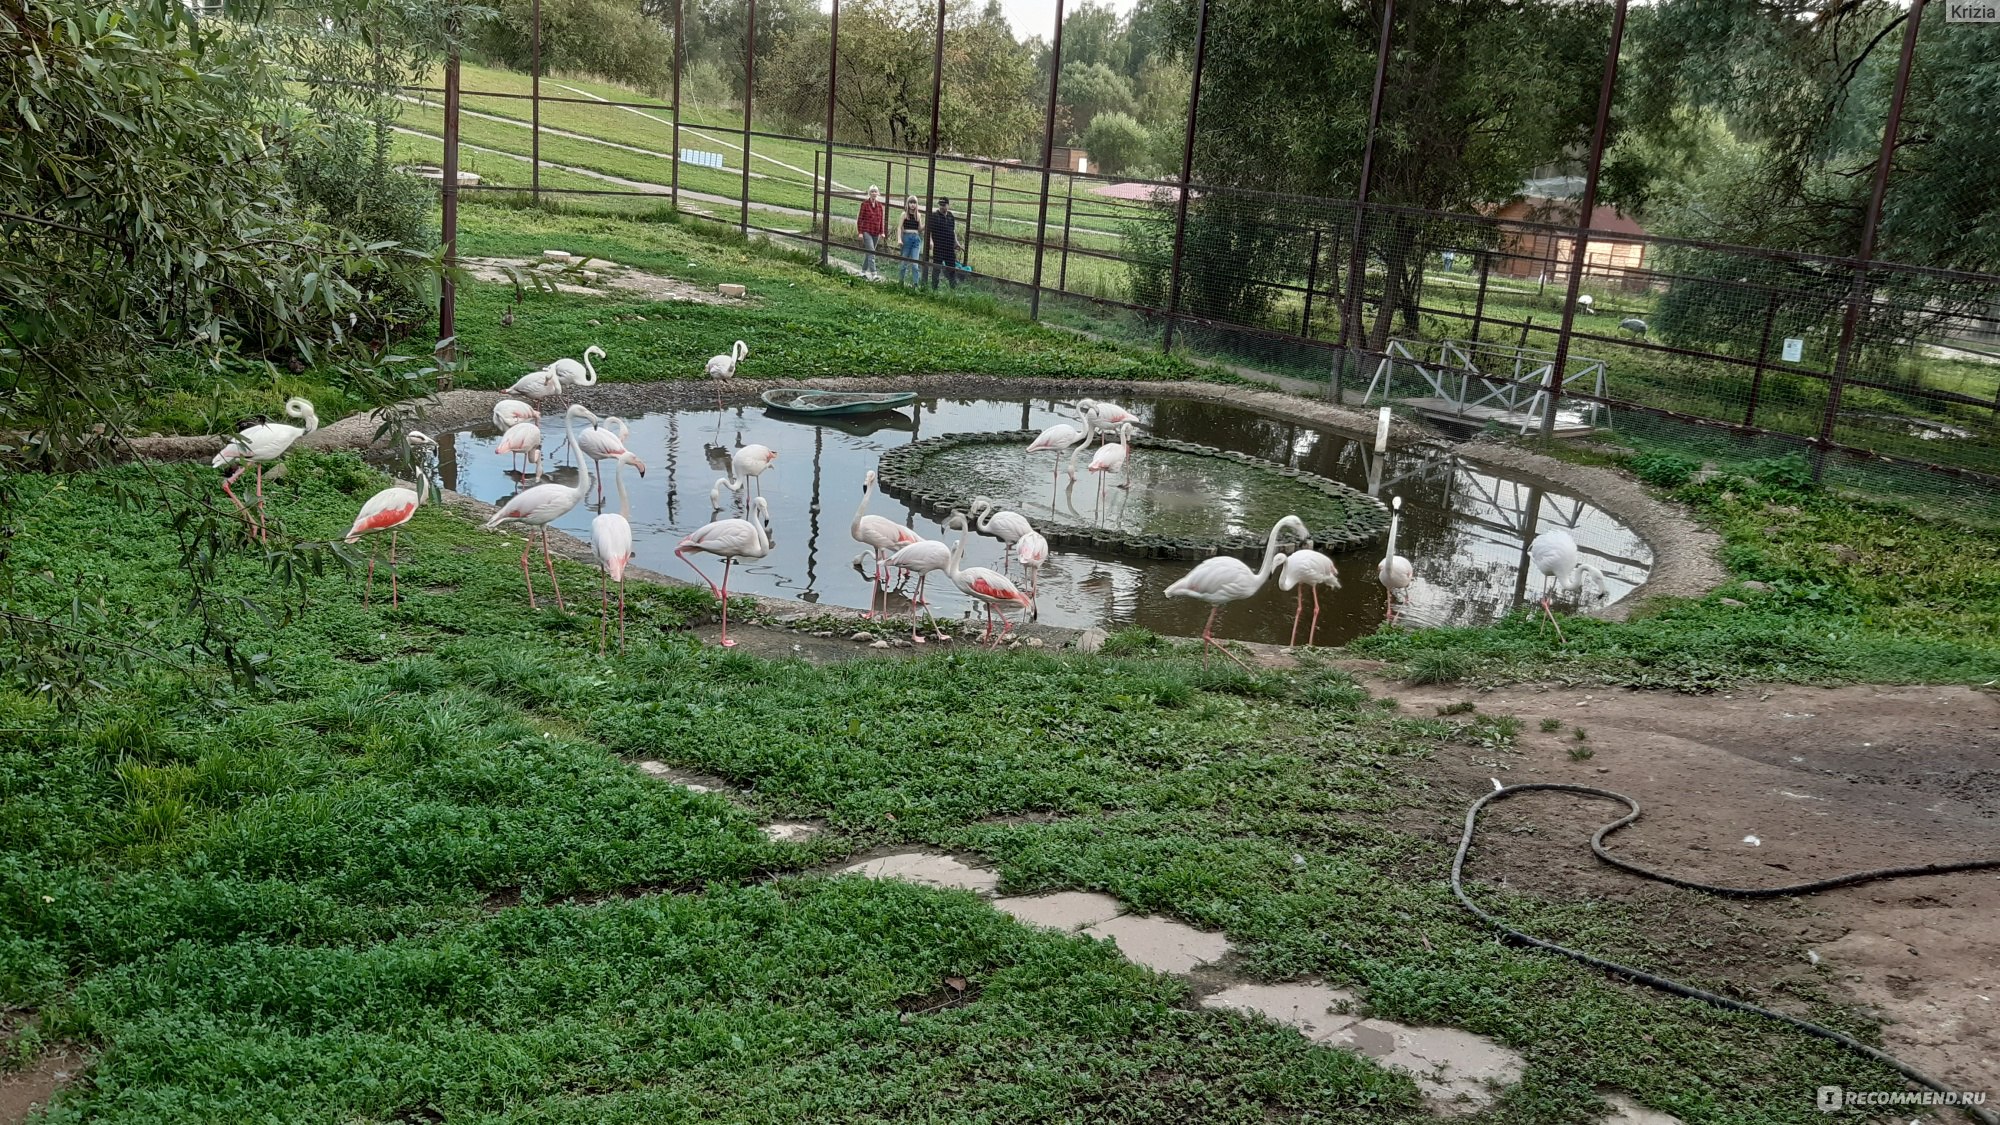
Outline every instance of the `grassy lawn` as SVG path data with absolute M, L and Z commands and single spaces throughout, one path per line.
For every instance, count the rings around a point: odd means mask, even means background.
M 1108 945 L 1022 928 L 969 895 L 816 874 L 837 858 L 889 843 L 975 850 L 996 859 L 1008 893 L 1087 888 L 1230 935 L 1253 979 L 1316 976 L 1365 991 L 1376 1016 L 1469 1028 L 1522 1050 L 1529 1070 L 1485 1121 L 1582 1124 L 1600 1114 L 1599 1091 L 1618 1088 L 1691 1121 L 1813 1122 L 1812 1084 L 1893 1089 L 1892 1078 L 1815 1041 L 1611 982 L 1565 963 L 1500 946 L 1456 907 L 1442 883 L 1448 849 L 1395 828 L 1397 808 L 1439 806 L 1419 781 L 1431 756 L 1514 737 L 1503 715 L 1453 721 L 1377 706 L 1339 672 L 1313 667 L 1249 676 L 1125 635 L 1102 657 L 959 653 L 821 667 L 699 648 L 673 629 L 701 598 L 636 588 L 632 654 L 598 660 L 592 615 L 523 612 L 512 543 L 431 510 L 406 534 L 405 606 L 365 608 L 340 568 L 297 576 L 308 602 L 284 624 L 247 609 L 271 601 L 272 577 L 254 552 L 231 556 L 211 596 L 242 607 L 227 628 L 268 679 L 245 686 L 191 655 L 187 674 L 145 664 L 66 717 L 41 696 L 0 694 L 0 950 L 0 1002 L 11 1011 L 15 1063 L 56 1041 L 87 1043 L 99 1057 L 50 1121 L 391 1120 L 681 1121 L 978 1120 L 1428 1121 L 1409 1079 L 1270 1025 L 1187 1005 L 1187 985 L 1125 964 Z M 152 509 L 120 510 L 103 491 L 145 484 L 142 469 L 22 481 L 19 573 L 83 571 L 16 590 L 18 605 L 54 613 L 78 594 L 115 608 L 107 634 L 174 653 L 196 638 L 173 530 Z M 1617 903 L 1576 903 L 1489 888 L 1484 898 L 1517 924 L 1712 986 L 1680 929 Z M 381 479 L 347 455 L 297 455 L 269 503 L 291 536 L 335 535 Z M 744 790 L 741 804 L 654 781 L 629 766 L 643 756 L 715 773 Z M 980 987 L 973 1003 L 905 1020 L 896 1002 L 928 994 L 948 975 Z M 1809 985 L 1768 989 L 1726 985 L 1865 1032 Z M 829 831 L 806 845 L 767 843 L 758 822 L 817 817 Z M 586 569 L 563 567 L 573 596 L 592 586 Z M 1578 626 L 1586 648 L 1618 630 Z M 198 488 L 206 471 L 165 466 Z

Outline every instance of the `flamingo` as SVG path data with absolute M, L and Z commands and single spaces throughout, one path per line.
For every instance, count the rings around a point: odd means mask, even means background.
M 1049 543 L 1041 533 L 1032 530 L 1020 538 L 1015 545 L 1016 558 L 1023 566 L 1029 581 L 1029 594 L 1031 598 L 1038 597 L 1038 585 L 1039 571 L 1049 557 Z
M 1392 498 L 1392 518 L 1385 555 L 1378 565 L 1378 578 L 1387 591 L 1387 618 L 1393 621 L 1395 597 L 1398 591 L 1406 590 L 1414 578 L 1413 566 L 1409 560 L 1395 553 L 1399 527 L 1402 498 L 1397 496 Z
M 1118 425 L 1119 441 L 1105 444 L 1098 449 L 1087 467 L 1086 471 L 1099 474 L 1099 501 L 1101 505 L 1108 474 L 1115 472 L 1127 478 L 1117 487 L 1129 490 L 1130 483 L 1126 468 L 1130 453 L 1131 421 Z
M 951 549 L 939 540 L 919 539 L 896 551 L 888 560 L 889 566 L 917 575 L 917 585 L 912 600 L 912 642 L 923 645 L 925 640 L 918 628 L 915 616 L 916 607 L 922 606 L 937 640 L 949 640 L 948 636 L 930 614 L 924 594 L 925 585 L 930 574 L 944 570 L 950 565 Z M 955 513 L 945 526 L 965 530 L 965 516 Z
M 1184 577 L 1167 587 L 1165 595 L 1193 598 L 1209 602 L 1213 607 L 1202 634 L 1204 662 L 1206 667 L 1208 647 L 1215 647 L 1248 671 L 1242 661 L 1213 637 L 1213 626 L 1222 607 L 1228 603 L 1250 597 L 1262 588 L 1273 570 L 1285 562 L 1286 556 L 1277 550 L 1280 533 L 1289 526 L 1309 542 L 1310 531 L 1296 515 L 1287 515 L 1274 524 L 1268 536 L 1267 547 L 1261 567 L 1253 572 L 1246 563 L 1233 557 L 1221 556 L 1206 559 Z
M 243 428 L 212 460 L 212 467 L 220 471 L 234 464 L 234 470 L 222 482 L 224 490 L 240 513 L 249 516 L 251 512 L 230 488 L 248 468 L 255 468 L 255 516 L 251 518 L 251 526 L 260 540 L 266 538 L 261 480 L 264 465 L 281 459 L 297 441 L 318 428 L 318 418 L 312 403 L 301 397 L 291 397 L 284 404 L 285 415 L 302 420 L 302 426 L 267 422 Z
M 861 501 L 850 528 L 851 537 L 874 553 L 876 562 L 869 610 L 861 616 L 865 619 L 878 617 L 875 608 L 876 592 L 881 592 L 884 606 L 881 616 L 886 616 L 887 591 L 882 581 L 883 563 L 889 553 L 916 542 L 921 538 L 916 532 L 885 517 L 868 514 L 867 509 L 877 482 L 877 471 L 871 470 L 865 475 Z
M 1304 586 L 1312 587 L 1314 603 L 1314 614 L 1309 631 L 1308 648 L 1314 647 L 1317 621 L 1320 614 L 1319 589 L 1324 585 L 1336 590 L 1341 586 L 1334 562 L 1326 555 L 1310 547 L 1309 543 L 1287 555 L 1279 576 L 1279 588 L 1283 591 L 1299 590 L 1289 646 L 1296 647 L 1296 630 L 1303 612 Z
M 531 372 L 518 380 L 506 390 L 511 394 L 517 394 L 537 402 L 561 395 L 563 382 L 552 370 L 546 368 Z
M 602 462 L 607 459 L 625 465 L 632 465 L 643 480 L 647 468 L 640 458 L 625 447 L 625 440 L 629 435 L 629 427 L 623 419 L 615 416 L 600 419 L 592 415 L 592 426 L 578 435 L 578 449 L 595 463 L 598 470 L 598 492 L 601 499 L 604 494 Z
M 429 477 L 420 471 L 416 474 L 419 485 L 418 491 L 396 485 L 377 492 L 362 507 L 344 539 L 347 544 L 357 543 L 363 536 L 386 530 L 390 531 L 389 565 L 392 585 L 392 609 L 400 604 L 397 580 L 396 542 L 400 527 L 409 522 L 418 508 L 428 501 L 430 489 Z M 412 430 L 407 433 L 405 440 L 407 446 L 429 445 L 434 447 L 437 443 L 423 432 Z M 371 544 L 367 582 L 364 594 L 364 608 L 371 603 L 373 572 L 375 568 L 375 551 Z
M 707 361 L 705 370 L 707 377 L 713 380 L 728 380 L 734 377 L 738 365 L 749 352 L 746 342 L 736 340 L 728 353 L 714 356 Z M 718 386 L 717 393 L 718 410 L 721 406 L 720 391 Z
M 584 350 L 582 362 L 567 358 L 558 359 L 549 364 L 546 370 L 553 372 L 563 384 L 586 387 L 593 386 L 598 382 L 598 375 L 592 362 L 593 358 L 604 358 L 605 351 L 594 343 Z
M 965 594 L 981 602 L 985 606 L 988 626 L 980 639 L 985 640 L 993 636 L 993 612 L 996 606 L 1017 606 L 1024 610 L 1028 619 L 1033 620 L 1037 613 L 1032 598 L 1022 592 L 1006 576 L 983 567 L 959 568 L 968 534 L 963 523 L 959 525 L 960 537 L 952 549 L 944 572 Z M 1003 628 L 995 643 L 1004 639 L 1013 628 L 1013 622 L 1002 611 Z
M 1077 401 L 1074 406 L 1093 429 L 1109 432 L 1123 424 L 1143 425 L 1142 420 L 1135 414 L 1116 403 L 1085 398 Z
M 715 521 L 698 528 L 682 540 L 675 551 L 676 556 L 686 563 L 708 584 L 722 606 L 721 645 L 726 648 L 737 644 L 727 634 L 727 584 L 734 561 L 743 558 L 762 558 L 770 551 L 771 543 L 763 524 L 768 518 L 768 504 L 759 496 L 752 505 L 752 511 L 758 518 L 754 520 L 737 518 Z M 722 584 L 719 588 L 700 571 L 686 554 L 689 550 L 711 554 L 724 559 L 725 565 Z
M 1052 508 L 1054 501 L 1054 493 L 1061 470 L 1063 453 L 1086 443 L 1095 430 L 1086 420 L 1086 429 L 1081 431 L 1066 423 L 1058 423 L 1043 430 L 1027 447 L 1027 453 L 1052 452 L 1056 455 L 1052 467 Z
M 494 426 L 503 432 L 518 423 L 526 421 L 540 422 L 540 412 L 533 404 L 516 399 L 501 399 L 494 406 L 492 416 Z
M 1579 590 L 1586 578 L 1590 580 L 1596 593 L 1600 595 L 1606 590 L 1602 572 L 1595 567 L 1580 562 L 1577 542 L 1567 530 L 1555 528 L 1539 533 L 1530 544 L 1529 552 L 1534 568 L 1545 577 L 1540 604 L 1562 643 L 1566 641 L 1550 607 L 1550 587 L 1555 584 L 1572 591 Z
M 730 480 L 729 487 L 735 491 L 742 491 L 749 482 L 756 480 L 755 494 L 761 496 L 761 475 L 773 467 L 778 456 L 777 451 L 760 444 L 748 444 L 735 451 L 731 457 Z
M 1018 512 L 1000 509 L 994 501 L 982 496 L 973 498 L 969 511 L 969 516 L 976 520 L 976 528 L 983 534 L 989 534 L 1003 540 L 1003 573 L 1006 568 L 1009 554 L 1023 537 L 1034 532 L 1032 524 Z
M 600 602 L 600 656 L 605 651 L 608 613 L 608 585 L 613 582 L 617 583 L 619 592 L 618 607 L 620 651 L 625 651 L 624 630 L 625 613 L 624 582 L 625 567 L 633 560 L 633 532 L 629 519 L 629 497 L 622 476 L 622 462 L 613 460 L 614 481 L 620 500 L 620 510 L 615 513 L 602 513 L 594 518 L 592 524 L 592 548 L 601 571 Z
M 517 524 L 539 529 L 543 556 L 559 609 L 565 609 L 548 544 L 548 525 L 573 509 L 587 496 L 591 486 L 591 469 L 585 458 L 579 458 L 577 465 L 579 478 L 577 486 L 569 486 L 554 482 L 542 483 L 523 491 L 494 513 L 483 526 L 489 531 L 506 524 Z M 575 403 L 565 412 L 565 430 L 569 443 L 575 445 L 575 421 L 589 414 L 587 408 Z M 529 565 L 530 543 L 524 541 L 521 564 L 532 610 L 537 608 Z
M 510 426 L 496 445 L 494 452 L 498 455 L 512 455 L 518 458 L 525 457 L 527 463 L 534 466 L 537 481 L 543 477 L 541 462 L 543 435 L 539 425 L 532 421 L 521 421 Z
M 718 512 L 722 510 L 721 494 L 726 489 L 733 491 L 741 489 L 741 482 L 726 476 L 717 479 L 711 489 L 710 495 L 712 512 Z

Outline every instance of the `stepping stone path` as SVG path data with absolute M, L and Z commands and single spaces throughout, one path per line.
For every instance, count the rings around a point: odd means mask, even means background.
M 1490 1039 L 1460 1029 L 1413 1026 L 1351 1014 L 1360 1004 L 1356 994 L 1312 981 L 1283 984 L 1240 983 L 1202 996 L 1203 1007 L 1252 1014 L 1291 1027 L 1314 1044 L 1363 1054 L 1380 1065 L 1409 1074 L 1433 1111 L 1446 1117 L 1474 1113 L 1491 1106 L 1501 1090 L 1520 1081 L 1526 1062 L 1518 1053 Z M 1027 925 L 1113 941 L 1127 959 L 1158 972 L 1184 976 L 1222 960 L 1234 949 L 1226 936 L 1163 917 L 1130 914 L 1117 899 L 1100 893 L 1070 891 L 1028 896 L 996 897 L 999 873 L 942 853 L 903 852 L 861 861 L 842 869 L 842 873 L 970 892 L 991 898 L 994 907 Z M 1609 1094 L 1612 1111 L 1605 1125 L 1683 1125 L 1676 1117 L 1641 1107 L 1622 1094 Z M 727 793 L 719 780 L 679 771 L 656 760 L 636 763 L 643 772 L 700 793 Z M 761 830 L 776 842 L 804 840 L 819 831 L 814 825 L 774 823 Z

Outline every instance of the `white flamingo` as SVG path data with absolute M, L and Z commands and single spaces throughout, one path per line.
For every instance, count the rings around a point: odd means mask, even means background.
M 1034 532 L 1032 524 L 1021 513 L 1002 509 L 990 498 L 981 496 L 973 498 L 969 511 L 979 532 L 994 536 L 1003 541 L 1003 574 L 1007 567 L 1010 552 L 1023 537 Z
M 547 370 L 552 371 L 563 384 L 586 387 L 594 386 L 598 381 L 598 375 L 592 362 L 593 358 L 604 358 L 605 351 L 593 343 L 584 350 L 582 362 L 568 358 L 561 358 L 549 364 Z
M 523 376 L 507 389 L 507 393 L 516 394 L 536 402 L 561 395 L 563 384 L 561 379 L 551 370 L 544 368 Z
M 1087 467 L 1087 471 L 1099 474 L 1099 501 L 1101 506 L 1106 482 L 1110 473 L 1117 473 L 1126 478 L 1117 488 L 1130 489 L 1130 483 L 1127 469 L 1131 448 L 1130 442 L 1132 422 L 1120 423 L 1117 429 L 1119 441 L 1105 444 L 1098 449 Z
M 876 562 L 870 606 L 863 619 L 876 618 L 876 594 L 880 592 L 884 607 L 880 616 L 886 616 L 887 591 L 883 581 L 884 562 L 890 553 L 921 539 L 915 531 L 882 516 L 868 514 L 867 510 L 877 483 L 877 471 L 869 470 L 865 476 L 861 501 L 850 527 L 851 538 L 873 551 Z
M 1309 631 L 1308 648 L 1315 645 L 1317 621 L 1320 614 L 1319 590 L 1323 586 L 1338 590 L 1341 584 L 1332 558 L 1306 545 L 1288 554 L 1279 575 L 1279 587 L 1281 591 L 1298 591 L 1294 622 L 1288 646 L 1295 647 L 1297 629 L 1303 610 L 1305 587 L 1313 589 L 1314 613 Z
M 946 569 L 950 562 L 950 548 L 941 541 L 927 539 L 919 539 L 896 551 L 888 560 L 889 566 L 917 576 L 917 585 L 912 597 L 912 641 L 918 644 L 926 643 L 918 628 L 915 614 L 917 607 L 922 607 L 937 640 L 949 640 L 948 636 L 930 614 L 924 592 L 928 577 L 932 574 Z M 964 531 L 965 516 L 954 512 L 944 526 Z
M 540 422 L 540 411 L 530 403 L 515 399 L 501 399 L 494 405 L 492 418 L 495 428 L 504 432 L 515 424 L 526 421 Z
M 629 519 L 629 496 L 622 477 L 622 463 L 614 459 L 612 472 L 620 504 L 619 512 L 598 514 L 592 521 L 592 548 L 601 572 L 600 603 L 600 656 L 605 651 L 609 603 L 608 588 L 614 581 L 618 587 L 618 636 L 621 654 L 625 651 L 624 628 L 625 618 L 624 571 L 633 558 L 633 532 Z
M 1590 581 L 1596 594 L 1601 596 L 1606 588 L 1602 572 L 1595 567 L 1581 562 L 1577 542 L 1567 530 L 1554 528 L 1538 534 L 1530 544 L 1530 558 L 1536 570 L 1545 577 L 1540 604 L 1562 643 L 1567 643 L 1550 607 L 1550 587 L 1554 585 L 1568 591 L 1578 591 L 1586 579 Z
M 1165 592 L 1168 597 L 1188 597 L 1208 602 L 1213 607 L 1202 634 L 1205 666 L 1209 647 L 1215 647 L 1248 671 L 1248 666 L 1213 637 L 1213 626 L 1222 607 L 1231 602 L 1251 597 L 1261 589 L 1274 569 L 1284 563 L 1286 555 L 1278 550 L 1279 534 L 1288 527 L 1294 529 L 1300 538 L 1309 540 L 1310 531 L 1297 516 L 1287 515 L 1274 524 L 1269 534 L 1263 562 L 1258 570 L 1252 571 L 1247 564 L 1233 557 L 1219 556 L 1204 560 L 1188 574 L 1168 587 Z
M 1086 421 L 1086 430 L 1080 430 L 1066 423 L 1058 423 L 1043 430 L 1027 447 L 1027 453 L 1031 455 L 1038 452 L 1053 452 L 1055 456 L 1052 466 L 1052 508 L 1054 501 L 1054 493 L 1061 471 L 1063 454 L 1086 443 L 1094 431 Z
M 541 483 L 521 492 L 493 514 L 483 526 L 490 531 L 508 523 L 539 529 L 543 558 L 560 611 L 565 609 L 548 544 L 548 526 L 583 502 L 591 487 L 591 470 L 586 458 L 577 458 L 578 485 L 569 486 L 554 482 Z M 537 608 L 529 563 L 532 539 L 524 542 L 521 564 L 532 610 Z M 575 445 L 575 420 L 590 413 L 578 403 L 569 407 L 565 415 L 565 431 L 570 444 Z
M 771 542 L 763 525 L 768 519 L 768 504 L 759 496 L 751 507 L 756 519 L 735 518 L 715 521 L 698 528 L 682 540 L 674 553 L 701 577 L 721 603 L 722 622 L 720 643 L 724 647 L 734 647 L 736 642 L 728 636 L 728 580 L 733 563 L 739 559 L 765 557 L 771 548 Z M 689 550 L 724 558 L 723 584 L 718 588 L 686 555 Z
M 1042 534 L 1032 530 L 1020 538 L 1015 545 L 1015 555 L 1028 577 L 1029 587 L 1028 593 L 1031 598 L 1038 597 L 1038 582 L 1040 569 L 1047 562 L 1049 555 L 1049 543 Z
M 430 484 L 428 476 L 420 470 L 416 473 L 419 486 L 417 490 L 395 485 L 378 491 L 362 507 L 344 539 L 347 544 L 357 543 L 362 537 L 386 530 L 390 532 L 389 564 L 392 586 L 392 609 L 399 605 L 397 574 L 396 543 L 400 527 L 408 523 L 419 507 L 429 500 Z M 372 595 L 372 578 L 375 567 L 375 550 L 371 539 L 364 606 L 369 605 Z M 436 445 L 435 441 L 420 431 L 410 430 L 405 437 L 406 446 Z
M 959 568 L 967 538 L 967 532 L 961 523 L 960 538 L 953 546 L 944 572 L 963 593 L 982 603 L 987 612 L 987 628 L 980 639 L 985 640 L 993 636 L 993 611 L 1001 606 L 1003 627 L 995 643 L 1004 640 L 1013 627 L 1013 622 L 1005 616 L 1005 608 L 1021 608 L 1027 620 L 1033 620 L 1036 614 L 1033 600 L 1004 575 L 983 567 Z
M 705 372 L 709 379 L 719 381 L 728 380 L 734 377 L 739 364 L 749 351 L 747 344 L 741 340 L 736 340 L 728 353 L 714 356 L 707 361 Z M 717 391 L 718 409 L 721 405 L 720 391 L 718 386 Z
M 541 481 L 543 474 L 541 466 L 543 435 L 539 425 L 532 421 L 523 421 L 511 425 L 502 436 L 494 449 L 495 455 L 514 455 L 518 460 L 523 458 L 534 467 L 536 479 Z
M 1086 399 L 1078 399 L 1074 406 L 1093 429 L 1108 432 L 1123 424 L 1144 425 L 1139 416 L 1114 402 Z
M 598 493 L 601 500 L 604 495 L 602 461 L 609 460 L 633 467 L 643 480 L 647 469 L 643 461 L 626 447 L 625 441 L 629 436 L 629 425 L 621 418 L 614 416 L 599 419 L 593 413 L 591 427 L 580 433 L 577 439 L 579 450 L 593 461 L 598 472 Z
M 728 488 L 739 493 L 754 482 L 754 487 L 750 490 L 761 497 L 761 476 L 773 467 L 779 455 L 776 451 L 766 446 L 752 443 L 738 449 L 732 454 Z
M 285 415 L 302 420 L 300 425 L 266 422 L 244 428 L 213 457 L 212 467 L 219 470 L 234 466 L 234 470 L 222 481 L 224 490 L 238 510 L 250 518 L 251 527 L 260 540 L 267 537 L 261 482 L 264 465 L 280 460 L 298 440 L 318 429 L 319 421 L 313 405 L 302 397 L 288 398 L 283 408 Z M 256 484 L 254 516 L 230 488 L 246 470 L 254 467 Z
M 1393 621 L 1395 614 L 1395 599 L 1398 591 L 1405 591 L 1415 578 L 1411 561 L 1396 553 L 1402 498 L 1397 496 L 1392 498 L 1392 519 L 1384 557 L 1378 565 L 1378 578 L 1387 591 L 1387 618 Z

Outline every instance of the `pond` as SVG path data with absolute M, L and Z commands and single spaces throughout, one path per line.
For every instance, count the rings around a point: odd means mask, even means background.
M 627 471 L 637 564 L 693 581 L 672 550 L 684 534 L 714 518 L 709 494 L 734 448 L 754 441 L 779 451 L 777 463 L 759 482 L 773 514 L 771 555 L 735 570 L 731 591 L 858 609 L 867 607 L 871 584 L 854 560 L 864 549 L 848 536 L 865 475 L 886 451 L 943 434 L 1038 429 L 1075 418 L 1055 400 L 919 399 L 899 414 L 819 422 L 766 412 L 760 404 L 672 411 L 631 418 L 627 446 L 649 466 L 644 480 Z M 1582 498 L 1465 462 L 1444 442 L 1374 454 L 1367 441 L 1208 401 L 1164 398 L 1121 400 L 1146 422 L 1146 434 L 1234 451 L 1405 502 L 1397 552 L 1412 560 L 1417 577 L 1399 621 L 1411 626 L 1484 625 L 1539 594 L 1541 580 L 1528 561 L 1525 544 L 1539 529 L 1570 528 L 1586 561 L 1604 571 L 1610 602 L 1644 582 L 1652 556 L 1641 537 Z M 1109 487 L 1100 507 L 1096 478 L 1082 470 L 1072 492 L 1065 476 L 1050 503 L 1052 456 L 996 445 L 991 461 L 964 469 L 985 484 L 1019 486 L 997 499 L 1032 520 L 1055 513 L 1063 523 L 1135 519 L 1135 512 L 1163 511 L 1180 525 L 1268 532 L 1268 496 L 1248 496 L 1232 474 L 1202 479 L 1188 464 L 1133 450 L 1131 490 Z M 1057 547 L 1039 575 L 1038 607 L 1041 623 L 1075 628 L 1140 626 L 1170 636 L 1199 634 L 1208 606 L 1163 594 L 1193 564 Z M 1334 645 L 1371 632 L 1384 622 L 1385 592 L 1375 577 L 1380 543 L 1335 555 L 1342 589 L 1323 592 L 1318 642 Z M 443 486 L 497 504 L 532 482 L 493 451 L 498 435 L 482 427 L 447 436 L 439 444 L 439 468 Z M 1284 644 L 1291 630 L 1294 602 L 1274 579 L 1257 595 L 1223 611 L 1217 635 Z M 878 490 L 869 509 L 932 538 L 955 541 L 935 519 Z M 587 540 L 593 515 L 619 502 L 607 483 L 607 500 L 580 505 L 553 526 Z M 934 613 L 953 618 L 971 611 L 970 602 L 941 580 L 930 586 Z M 965 565 L 1001 566 L 1001 542 L 978 534 L 967 543 Z M 557 416 L 545 419 L 546 464 L 566 463 Z M 553 477 L 571 483 L 575 470 L 557 467 Z M 891 612 L 908 612 L 909 602 L 898 596 Z

